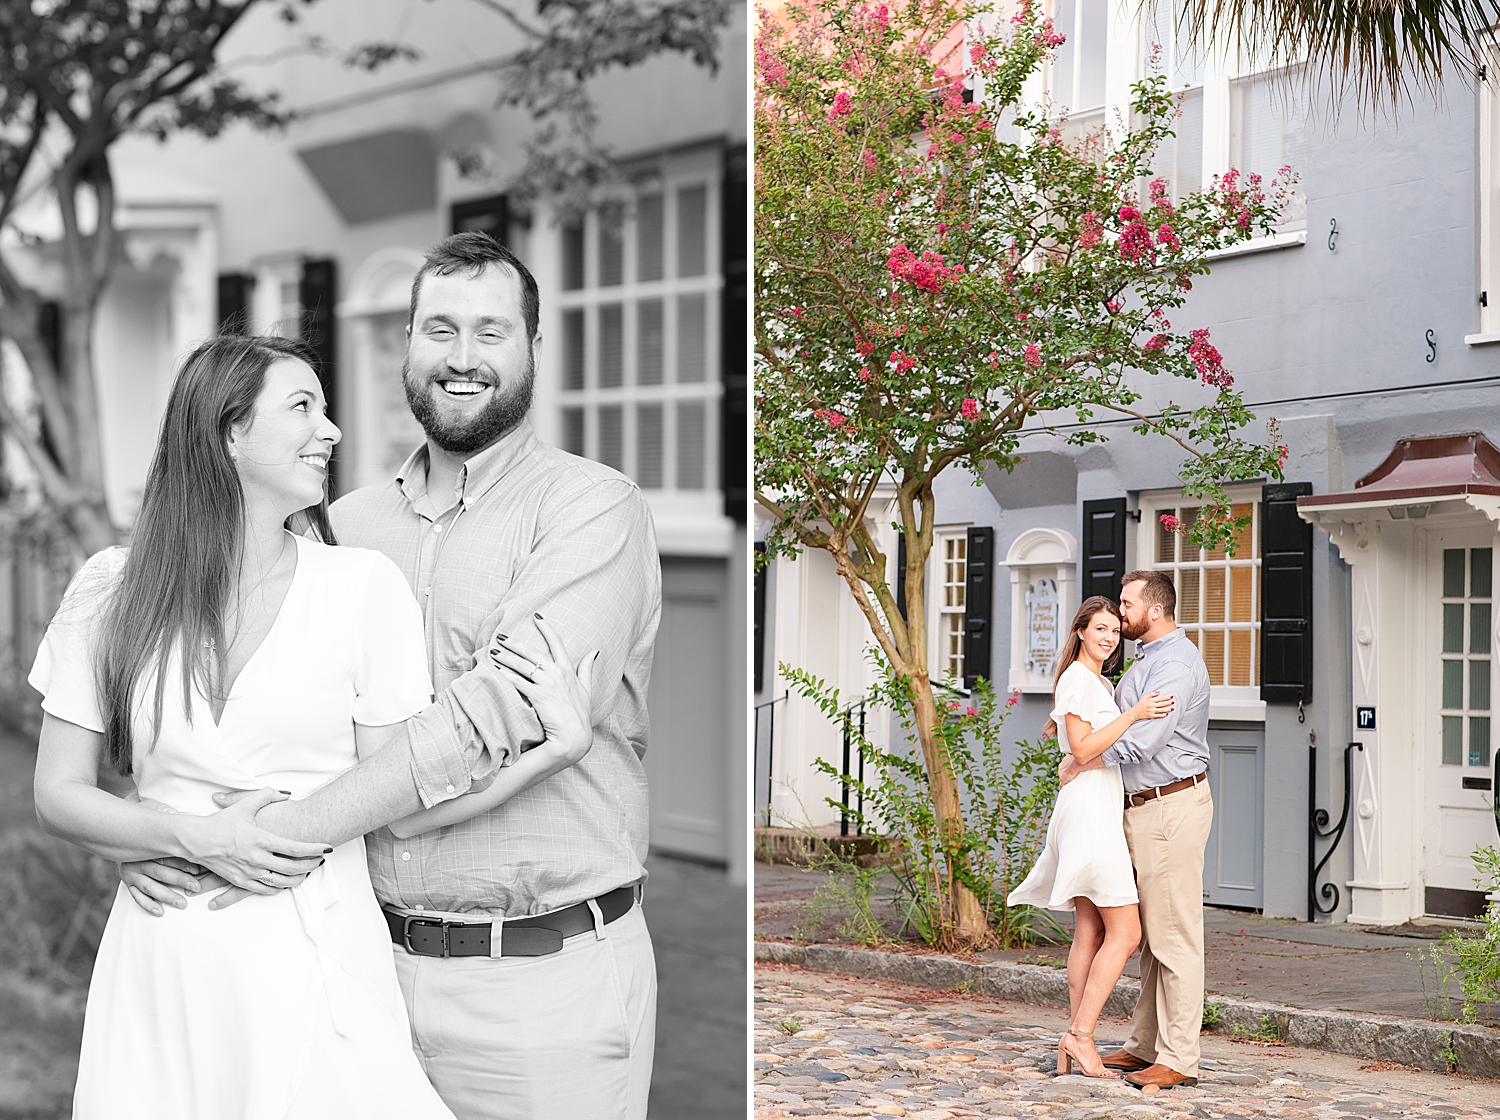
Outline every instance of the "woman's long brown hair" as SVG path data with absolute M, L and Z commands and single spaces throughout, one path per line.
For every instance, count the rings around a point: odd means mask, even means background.
M 134 754 L 132 718 L 142 680 L 155 670 L 153 742 L 161 727 L 167 665 L 174 650 L 180 650 L 184 713 L 190 721 L 194 682 L 205 696 L 212 696 L 225 676 L 227 651 L 224 619 L 242 560 L 244 495 L 227 446 L 232 426 L 249 421 L 271 364 L 293 358 L 317 369 L 316 357 L 301 343 L 283 338 L 226 335 L 209 339 L 188 356 L 172 386 L 120 581 L 104 617 L 96 671 L 103 703 L 109 763 L 123 776 L 131 774 Z M 294 516 L 297 528 L 309 525 L 324 542 L 335 543 L 325 499 Z

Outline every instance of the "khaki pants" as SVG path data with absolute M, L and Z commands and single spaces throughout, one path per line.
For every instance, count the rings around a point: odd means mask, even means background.
M 543 957 L 422 957 L 393 946 L 399 981 L 410 1013 L 414 1047 L 428 1077 L 458 1120 L 645 1120 L 655 1042 L 656 976 L 652 943 L 639 905 L 604 928 L 602 941 L 591 932 L 568 938 L 560 952 Z
M 1123 1047 L 1138 1058 L 1164 1065 L 1183 1075 L 1197 1077 L 1204 984 L 1204 950 L 1202 886 L 1205 847 L 1214 815 L 1209 785 L 1205 781 L 1194 787 L 1124 810 L 1125 835 L 1136 871 L 1142 933 L 1140 956 L 1141 992 L 1134 1011 L 1132 1032 Z

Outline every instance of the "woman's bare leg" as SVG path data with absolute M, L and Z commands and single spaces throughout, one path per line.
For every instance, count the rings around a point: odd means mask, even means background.
M 1104 941 L 1106 930 L 1098 908 L 1086 897 L 1078 897 L 1073 900 L 1075 904 L 1075 927 L 1073 939 L 1067 958 L 1067 974 L 1070 999 L 1070 1017 L 1076 1019 L 1096 955 Z
M 1139 945 L 1141 936 L 1138 907 L 1134 904 L 1114 907 L 1095 907 L 1089 902 L 1090 907 L 1101 918 L 1104 932 L 1103 943 L 1095 953 L 1081 997 L 1075 1003 L 1071 1027 L 1086 1034 L 1092 1033 L 1104 1005 L 1122 974 L 1126 962 Z M 1093 1047 L 1090 1042 L 1087 1057 L 1093 1057 Z M 1070 994 L 1071 998 L 1072 978 L 1070 969 Z

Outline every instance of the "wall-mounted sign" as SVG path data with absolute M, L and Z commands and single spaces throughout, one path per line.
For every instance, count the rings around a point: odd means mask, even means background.
M 1059 601 L 1057 585 L 1053 579 L 1037 579 L 1028 587 L 1026 595 L 1027 625 L 1026 667 L 1030 672 L 1045 676 L 1050 675 L 1058 651 Z
M 1358 730 L 1376 730 L 1376 709 L 1372 706 L 1361 706 L 1356 708 L 1356 726 Z

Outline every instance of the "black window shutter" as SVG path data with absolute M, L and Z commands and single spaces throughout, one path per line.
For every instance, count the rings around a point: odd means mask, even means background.
M 336 263 L 332 258 L 304 259 L 299 280 L 300 338 L 313 351 L 317 360 L 315 370 L 323 389 L 329 418 L 338 424 L 339 406 L 337 387 L 337 324 L 335 316 L 335 306 L 337 299 L 337 278 Z M 337 482 L 339 460 L 336 455 L 330 463 L 331 482 Z M 330 497 L 337 492 L 336 486 L 330 486 Z
M 1118 602 L 1125 568 L 1125 535 L 1126 503 L 1124 498 L 1084 501 L 1083 506 L 1082 559 L 1081 595 L 1084 599 L 1097 594 Z
M 748 292 L 747 222 L 748 200 L 747 148 L 743 144 L 725 150 L 721 206 L 722 223 L 721 240 L 723 287 L 721 295 L 721 363 L 724 393 L 720 411 L 721 431 L 721 473 L 724 513 L 740 526 L 746 525 L 748 504 L 747 464 L 748 390 L 748 361 L 746 345 L 746 323 Z
M 907 620 L 906 595 L 906 584 L 905 580 L 907 563 L 907 551 L 906 538 L 904 532 L 898 532 L 897 541 L 897 559 L 895 577 L 895 594 L 897 609 L 903 620 Z
M 765 632 L 767 583 L 769 567 L 753 564 L 753 662 L 754 692 L 758 694 L 764 690 Z M 757 560 L 766 553 L 766 545 L 762 542 L 754 542 L 754 553 Z
M 489 235 L 502 245 L 507 245 L 509 241 L 510 212 L 508 195 L 502 193 L 467 201 L 453 203 L 450 208 L 450 231 L 455 234 L 467 232 L 482 232 Z
M 967 529 L 964 652 L 964 688 L 973 688 L 978 678 L 991 679 L 991 661 L 994 566 L 993 560 L 994 530 L 989 527 L 975 527 Z
M 217 280 L 217 318 L 219 331 L 229 333 L 243 333 L 247 331 L 254 278 L 248 274 L 238 273 L 220 273 Z
M 1312 494 L 1311 483 L 1266 484 L 1262 491 L 1261 534 L 1262 577 L 1261 698 L 1268 703 L 1304 703 L 1312 701 L 1312 526 L 1297 515 L 1296 498 Z

